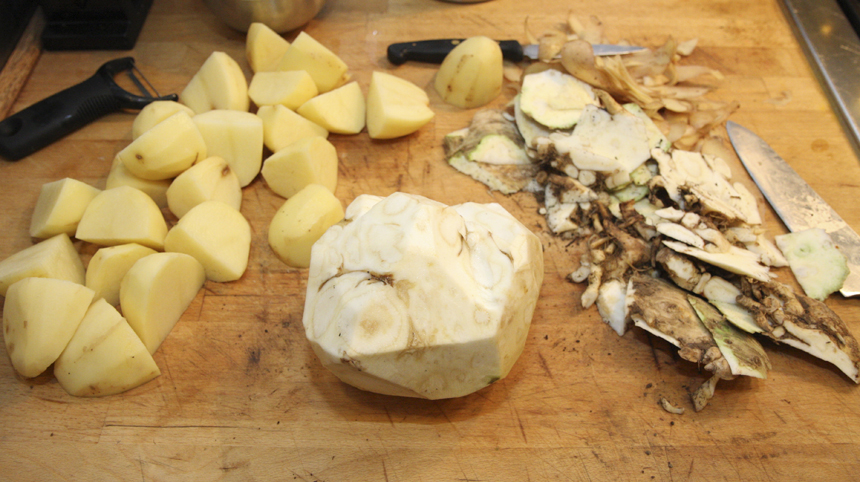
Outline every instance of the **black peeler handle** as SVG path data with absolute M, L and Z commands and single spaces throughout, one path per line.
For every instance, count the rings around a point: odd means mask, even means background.
M 173 94 L 161 97 L 145 97 L 132 94 L 121 88 L 114 80 L 115 74 L 134 68 L 134 58 L 126 57 L 107 62 L 90 78 L 38 102 L 11 116 L 0 122 L 0 157 L 15 161 L 33 153 L 103 116 L 121 109 L 140 109 L 154 100 L 176 100 L 177 96 Z
M 390 44 L 387 50 L 387 58 L 393 65 L 401 65 L 408 61 L 413 61 L 440 64 L 449 53 L 465 39 L 436 39 Z M 523 60 L 523 49 L 521 44 L 514 40 L 503 40 L 499 42 L 504 58 L 508 60 L 518 62 Z

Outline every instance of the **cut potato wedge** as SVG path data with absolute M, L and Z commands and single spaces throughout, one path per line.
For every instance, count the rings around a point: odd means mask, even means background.
M 309 184 L 319 184 L 334 192 L 337 184 L 338 157 L 335 147 L 325 138 L 314 136 L 297 141 L 267 158 L 262 169 L 262 175 L 269 187 L 277 194 L 285 198 L 290 198 Z
M 249 27 L 247 32 L 245 45 L 246 49 L 246 57 L 253 72 L 263 72 L 276 70 L 280 60 L 289 47 L 289 42 L 282 37 L 276 32 L 263 23 L 257 22 L 253 22 Z
M 0 262 L 0 295 L 5 296 L 10 285 L 23 278 L 32 277 L 51 278 L 64 280 L 83 285 L 85 281 L 85 271 L 83 262 L 67 234 L 59 234 L 22 250 L 12 255 Z
M 263 121 L 257 116 L 248 112 L 244 112 L 233 110 L 212 110 L 192 118 L 203 138 L 210 156 L 218 156 L 225 160 L 236 175 L 242 187 L 247 186 L 257 175 L 260 171 L 262 161 L 264 140 Z
M 277 152 L 300 139 L 312 136 L 327 138 L 330 134 L 325 128 L 307 119 L 282 105 L 261 106 L 256 114 L 263 120 L 264 138 L 264 144 L 273 152 Z
M 76 235 L 78 239 L 102 246 L 136 243 L 158 250 L 163 249 L 163 241 L 167 231 L 167 226 L 161 211 L 152 199 L 141 191 L 127 185 L 103 191 L 90 202 L 77 228 Z
M 256 106 L 281 104 L 293 111 L 307 101 L 316 96 L 319 92 L 311 76 L 305 71 L 283 71 L 281 72 L 261 72 L 254 75 L 249 88 L 249 96 Z
M 122 186 L 128 186 L 140 190 L 152 198 L 160 208 L 167 207 L 167 200 L 166 193 L 171 183 L 171 179 L 157 180 L 148 180 L 140 178 L 136 176 L 128 170 L 120 159 L 115 157 L 111 169 L 107 177 L 105 188 L 110 189 Z
M 461 108 L 473 108 L 485 105 L 500 95 L 503 81 L 503 59 L 501 50 L 497 42 L 485 36 L 476 36 L 465 40 L 454 48 L 445 58 L 439 68 L 434 84 L 435 89 L 445 102 Z
M 88 204 L 101 190 L 80 181 L 68 177 L 60 180 L 44 184 L 41 189 L 31 220 L 29 232 L 32 237 L 39 238 L 47 238 L 62 233 L 73 235 L 82 216 Z
M 307 71 L 312 77 L 320 93 L 325 93 L 335 88 L 343 82 L 348 69 L 347 65 L 334 53 L 302 30 L 279 61 L 278 71 Z
M 200 114 L 215 109 L 225 109 L 243 111 L 248 111 L 250 103 L 247 92 L 248 84 L 240 65 L 226 53 L 216 51 L 211 54 L 192 78 L 179 96 L 179 101 L 192 109 L 195 113 Z
M 339 200 L 326 187 L 316 184 L 310 184 L 286 201 L 276 213 L 269 226 L 268 238 L 269 244 L 279 259 L 289 266 L 299 268 L 308 268 L 310 261 L 311 248 L 327 229 L 344 218 L 344 210 Z
M 251 241 L 250 225 L 241 213 L 229 205 L 219 201 L 206 201 L 189 210 L 167 234 L 164 244 L 166 251 L 184 253 L 192 256 L 203 265 L 207 279 L 218 282 L 225 282 L 239 280 L 247 267 Z
M 184 171 L 196 162 L 205 158 L 207 154 L 207 146 L 201 133 L 190 116 L 184 112 L 177 112 L 144 133 L 116 155 L 131 173 L 140 178 L 150 180 L 160 180 L 172 178 Z
M 150 354 L 154 353 L 193 300 L 205 281 L 205 273 L 202 265 L 192 256 L 181 253 L 157 253 L 140 259 L 130 268 L 121 282 L 120 291 L 120 303 L 123 313 L 132 329 L 138 335 Z
M 175 101 L 154 101 L 146 105 L 137 115 L 132 125 L 132 140 L 136 139 L 145 132 L 164 120 L 179 112 L 184 112 L 192 117 L 196 114 L 192 109 Z
M 83 285 L 64 280 L 31 277 L 20 280 L 10 286 L 7 292 L 3 312 L 3 336 L 8 354 L 16 371 L 21 375 L 28 378 L 38 376 L 52 364 L 62 352 L 77 328 L 93 299 L 94 292 Z
M 242 192 L 238 178 L 233 170 L 223 158 L 213 156 L 194 165 L 174 179 L 167 191 L 167 204 L 171 212 L 179 218 L 183 217 L 191 208 L 203 202 L 213 200 L 224 202 L 237 210 L 241 208 Z
M 395 76 L 380 72 L 373 72 L 367 98 L 366 118 L 368 134 L 373 139 L 388 139 L 400 137 L 413 133 L 432 120 L 435 114 L 429 107 L 429 98 L 425 91 L 410 82 Z
M 92 397 L 105 396 L 123 392 L 143 384 L 159 376 L 161 372 L 143 343 L 116 309 L 104 300 L 100 299 L 91 304 L 68 344 L 54 364 L 53 372 L 61 387 L 72 396 Z
M 119 290 L 122 278 L 136 261 L 148 255 L 157 253 L 153 249 L 134 243 L 126 244 L 101 248 L 93 255 L 86 269 L 86 286 L 95 292 L 95 299 L 104 299 L 110 304 L 115 306 L 119 305 Z
M 356 134 L 364 128 L 366 120 L 366 105 L 365 98 L 357 82 L 351 82 L 343 86 L 315 97 L 300 106 L 296 111 L 301 115 L 326 129 L 327 131 L 340 134 Z

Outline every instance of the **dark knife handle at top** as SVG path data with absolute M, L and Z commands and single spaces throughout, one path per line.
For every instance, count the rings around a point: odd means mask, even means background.
M 408 61 L 415 61 L 440 64 L 451 51 L 466 39 L 437 39 L 391 44 L 387 50 L 388 60 L 395 65 L 400 65 Z M 501 48 L 504 59 L 515 62 L 522 61 L 524 56 L 522 46 L 517 40 L 504 40 L 498 42 Z

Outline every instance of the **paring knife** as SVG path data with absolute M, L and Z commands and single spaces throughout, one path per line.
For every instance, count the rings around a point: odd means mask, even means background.
M 388 60 L 395 65 L 400 65 L 410 60 L 429 63 L 441 63 L 450 51 L 465 39 L 436 39 L 392 44 L 387 49 Z M 522 45 L 517 40 L 503 40 L 499 42 L 504 59 L 515 62 L 521 61 L 525 58 L 538 59 L 538 52 L 539 46 L 535 44 Z M 622 55 L 644 50 L 644 47 L 606 44 L 592 44 L 594 55 L 599 56 Z
M 742 162 L 761 191 L 790 231 L 794 232 L 810 228 L 820 228 L 827 232 L 846 258 L 850 272 L 840 291 L 846 297 L 860 295 L 860 237 L 767 143 L 751 131 L 732 121 L 727 121 L 726 128 L 731 142 Z

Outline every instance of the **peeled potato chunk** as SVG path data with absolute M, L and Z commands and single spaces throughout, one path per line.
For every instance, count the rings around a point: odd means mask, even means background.
M 366 104 L 364 96 L 357 82 L 351 82 L 343 86 L 315 97 L 300 106 L 296 111 L 301 115 L 326 129 L 327 131 L 340 134 L 356 134 L 364 128 L 366 119 Z
M 31 220 L 29 232 L 32 237 L 41 238 L 47 238 L 62 233 L 73 235 L 82 216 L 88 204 L 101 190 L 80 181 L 68 177 L 60 180 L 44 184 L 41 189 Z
M 500 95 L 503 79 L 503 59 L 501 50 L 497 42 L 487 37 L 481 36 L 475 36 L 467 39 L 458 45 L 446 56 L 437 73 L 434 85 L 436 90 L 445 102 L 461 108 L 473 108 L 485 105 Z
M 284 106 L 278 105 L 260 107 L 257 114 L 263 120 L 264 144 L 273 152 L 277 152 L 296 141 L 300 139 L 312 136 L 327 138 L 330 132 L 325 128 L 309 120 Z
M 103 191 L 90 202 L 77 228 L 76 235 L 78 239 L 102 246 L 108 246 L 131 243 L 137 243 L 158 250 L 163 249 L 163 241 L 167 231 L 167 226 L 161 211 L 153 200 L 141 191 L 128 186 L 122 186 Z
M 82 319 L 94 296 L 94 292 L 83 285 L 64 280 L 31 277 L 20 280 L 10 286 L 7 292 L 3 310 L 3 336 L 8 354 L 16 371 L 21 375 L 28 378 L 38 376 L 54 362 L 66 346 Z
M 160 101 L 154 101 L 146 105 L 137 115 L 132 125 L 132 139 L 136 139 L 145 132 L 169 117 L 179 112 L 184 112 L 193 117 L 196 113 L 190 108 L 175 101 L 162 100 Z
M 167 202 L 166 192 L 171 183 L 171 179 L 155 180 L 149 180 L 140 178 L 136 176 L 128 170 L 120 159 L 115 157 L 106 180 L 105 188 L 110 189 L 122 186 L 127 186 L 135 188 L 143 192 L 152 198 L 160 208 L 167 207 Z
M 268 185 L 275 193 L 285 198 L 289 198 L 310 184 L 320 184 L 333 193 L 337 184 L 338 157 L 335 147 L 325 138 L 314 136 L 297 141 L 267 158 L 263 165 L 262 174 Z
M 256 177 L 260 170 L 262 162 L 264 140 L 263 121 L 257 116 L 248 112 L 242 112 L 234 110 L 213 110 L 193 117 L 194 121 L 205 142 L 209 155 L 223 158 L 235 173 L 242 187 L 247 186 Z
M 281 72 L 261 72 L 254 75 L 249 88 L 249 96 L 256 106 L 281 104 L 294 111 L 305 102 L 316 96 L 319 92 L 311 76 L 305 71 L 283 71 Z
M 348 67 L 337 55 L 302 30 L 291 44 L 279 62 L 278 70 L 285 71 L 292 71 L 303 70 L 309 72 L 317 86 L 318 90 L 322 93 L 330 91 L 343 82 Z
M 248 111 L 250 103 L 247 90 L 249 85 L 239 64 L 226 53 L 216 51 L 211 54 L 179 95 L 179 101 L 189 107 L 198 114 L 215 109 L 225 109 L 243 111 Z
M 247 267 L 250 249 L 251 237 L 250 225 L 241 213 L 232 207 L 220 201 L 206 201 L 189 210 L 167 234 L 164 244 L 166 251 L 184 253 L 192 256 L 201 263 L 205 271 L 207 279 L 218 282 L 239 280 Z
M 123 392 L 143 384 L 160 375 L 160 370 L 142 342 L 118 311 L 105 300 L 99 299 L 90 306 L 65 349 L 55 362 L 53 372 L 61 387 L 70 395 L 86 397 L 106 396 Z
M 380 72 L 373 72 L 367 97 L 367 129 L 370 137 L 376 139 L 388 139 L 400 137 L 413 133 L 432 120 L 435 114 L 429 107 L 429 98 L 425 91 L 410 82 L 395 76 Z
M 216 200 L 224 202 L 237 210 L 241 208 L 242 196 L 242 191 L 237 175 L 223 158 L 213 156 L 196 164 L 175 178 L 167 191 L 167 204 L 171 212 L 179 218 L 185 215 L 191 208 L 205 201 Z
M 128 323 L 140 338 L 150 354 L 154 353 L 193 300 L 205 281 L 205 273 L 202 265 L 192 256 L 181 253 L 157 253 L 140 259 L 130 268 L 121 282 L 120 291 L 120 304 Z
M 246 57 L 253 72 L 260 72 L 273 71 L 277 69 L 279 61 L 290 46 L 289 42 L 287 41 L 276 32 L 263 23 L 257 22 L 253 22 L 249 27 L 246 38 Z
M 310 184 L 286 201 L 276 213 L 269 226 L 268 239 L 270 246 L 278 257 L 287 265 L 298 268 L 308 268 L 310 261 L 311 248 L 327 229 L 343 219 L 344 211 L 340 202 L 326 187 L 316 184 Z
M 95 299 L 104 299 L 110 304 L 115 306 L 119 304 L 119 291 L 121 280 L 136 261 L 148 255 L 157 253 L 153 249 L 134 243 L 100 248 L 92 257 L 86 269 L 86 286 L 95 292 Z
M 9 286 L 19 280 L 29 277 L 51 278 L 65 280 L 84 285 L 85 273 L 83 262 L 67 234 L 63 233 L 50 238 L 22 250 L 12 255 L 0 262 L 0 295 L 5 296 Z
M 148 130 L 117 154 L 117 156 L 131 173 L 140 178 L 150 180 L 161 180 L 175 177 L 197 161 L 205 158 L 207 154 L 207 146 L 201 133 L 190 116 L 184 112 L 178 112 Z

